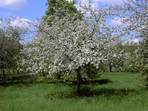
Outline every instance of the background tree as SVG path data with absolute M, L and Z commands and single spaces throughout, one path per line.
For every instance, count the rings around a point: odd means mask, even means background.
M 82 16 L 82 15 L 77 9 L 74 5 L 74 1 L 62 0 L 48 0 L 47 6 L 48 6 L 46 13 L 44 17 L 44 20 L 48 22 L 49 25 L 54 19 L 58 20 L 56 19 L 60 19 L 67 15 L 74 16 L 78 18 L 81 18 Z
M 147 89 L 148 87 L 148 21 L 147 24 L 146 23 L 145 28 L 143 28 L 141 33 L 144 39 L 143 52 L 143 66 L 144 64 L 143 72 L 145 83 L 146 84 L 144 84 Z
M 17 67 L 17 63 L 20 57 L 20 52 L 22 45 L 21 47 L 20 40 L 20 36 L 21 34 L 19 30 L 12 27 L 8 24 L 8 26 L 4 27 L 6 28 L 2 27 L 0 29 L 0 72 L 1 76 L 3 76 L 2 78 L 4 79 L 6 75 L 6 71 L 8 74 L 12 73 L 16 73 Z
M 128 72 L 141 72 L 142 68 L 142 45 L 139 41 L 139 43 L 127 42 L 129 43 L 125 43 L 123 47 L 125 51 L 125 59 L 123 69 L 123 71 Z
M 147 61 L 146 63 L 147 59 L 147 37 L 146 33 L 147 35 L 147 31 L 148 15 L 148 1 L 146 0 L 126 0 L 128 1 L 125 6 L 126 9 L 129 9 L 126 11 L 131 12 L 129 16 L 128 16 L 126 20 L 125 18 L 125 23 L 128 23 L 129 24 L 127 29 L 130 31 L 134 31 L 133 30 L 140 33 L 142 29 L 142 35 L 144 38 L 144 42 L 143 46 L 144 44 L 143 51 L 143 63 L 144 67 L 143 70 L 145 81 L 145 86 L 148 87 L 148 81 L 147 77 L 148 79 L 147 66 Z
M 108 49 L 109 49 L 108 53 L 106 66 L 109 68 L 105 69 L 110 72 L 115 71 L 121 71 L 125 60 L 125 56 L 124 49 L 122 43 L 122 42 L 119 37 L 117 38 L 112 37 L 108 37 L 109 39 L 108 38 L 109 44 Z

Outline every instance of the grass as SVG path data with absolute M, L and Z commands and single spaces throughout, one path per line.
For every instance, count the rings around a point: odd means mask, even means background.
M 88 87 L 91 87 L 92 95 L 79 97 L 72 94 L 74 90 L 74 88 L 68 85 L 60 83 L 56 84 L 52 84 L 42 83 L 38 84 L 22 85 L 23 84 L 9 86 L 5 87 L 0 86 L 0 111 L 148 111 L 148 91 L 143 88 L 142 85 L 142 79 L 140 74 L 124 73 L 107 73 L 102 76 L 103 79 L 110 79 L 112 82 L 108 84 L 100 85 L 92 85 Z

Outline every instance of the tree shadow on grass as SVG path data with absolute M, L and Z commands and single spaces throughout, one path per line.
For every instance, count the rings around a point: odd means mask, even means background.
M 68 98 L 83 97 L 88 97 L 101 96 L 108 97 L 115 96 L 119 97 L 128 96 L 133 96 L 137 94 L 138 92 L 138 91 L 134 89 L 130 89 L 122 88 L 124 89 L 120 88 L 122 89 L 107 88 L 101 88 L 93 90 L 88 89 L 90 88 L 84 87 L 81 89 L 81 94 L 77 95 L 77 93 L 75 92 L 58 92 L 51 94 L 48 95 L 48 98 L 52 98 L 53 99 L 54 97 L 63 98 Z
M 91 85 L 102 85 L 112 83 L 112 81 L 108 79 L 99 79 L 101 80 L 96 80 L 82 81 L 81 86 L 82 84 L 81 89 L 80 93 L 81 92 L 79 95 L 75 92 L 76 90 L 76 86 L 73 91 L 66 91 L 60 92 L 60 91 L 48 94 L 49 99 L 51 97 L 57 97 L 62 98 L 62 97 L 66 98 L 79 97 L 86 97 L 101 96 L 109 97 L 114 96 L 120 97 L 123 96 L 130 96 L 135 95 L 139 92 L 138 91 L 134 89 L 124 88 L 117 89 L 115 88 L 101 88 L 93 89 L 92 91 L 91 87 L 88 86 Z M 77 81 L 73 81 L 73 82 L 64 82 L 64 84 L 67 83 L 66 84 L 71 86 L 74 87 L 72 86 L 77 85 Z
M 81 84 L 87 85 L 90 84 L 95 84 L 93 85 L 97 84 L 101 85 L 105 84 L 112 83 L 112 81 L 108 79 L 101 79 L 97 80 L 87 80 L 81 81 Z M 74 81 L 71 83 L 76 84 L 77 84 L 77 81 Z
M 100 89 L 90 90 L 83 90 L 82 88 L 80 96 L 84 96 L 88 97 L 95 96 L 126 96 L 138 94 L 136 93 L 138 92 L 134 89 L 121 88 L 121 89 L 107 88 L 98 88 Z
M 34 83 L 26 82 L 10 82 L 8 83 L 9 82 L 0 84 L 0 87 L 7 87 L 12 86 L 21 87 L 25 87 L 23 86 L 29 87 L 33 85 L 34 85 Z
M 81 81 L 81 84 L 101 84 L 99 85 L 105 84 L 112 83 L 112 81 L 108 79 L 101 79 L 97 80 L 85 80 Z M 64 81 L 62 80 L 50 80 L 52 81 L 48 81 L 47 83 L 52 84 L 62 83 L 63 84 L 73 85 L 77 84 L 77 81 L 73 80 L 75 81 L 69 80 Z

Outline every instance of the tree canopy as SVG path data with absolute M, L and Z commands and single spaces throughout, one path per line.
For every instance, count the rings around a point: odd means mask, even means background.
M 65 0 L 48 0 L 47 6 L 48 6 L 46 13 L 44 17 L 44 21 L 46 21 L 50 24 L 54 19 L 60 19 L 67 15 L 76 16 L 78 17 L 76 18 L 81 18 L 82 15 L 81 14 L 74 5 L 74 2 L 72 2 Z
M 10 71 L 12 69 L 16 70 L 17 68 L 17 64 L 20 57 L 20 51 L 22 47 L 22 45 L 20 43 L 20 34 L 21 34 L 19 30 L 12 27 L 8 25 L 5 29 L 1 28 L 0 29 L 0 71 L 2 72 L 0 72 L 4 77 L 5 73 L 5 70 Z

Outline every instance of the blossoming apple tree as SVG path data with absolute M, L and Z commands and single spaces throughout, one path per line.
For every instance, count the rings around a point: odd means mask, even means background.
M 74 17 L 68 16 L 65 17 L 57 21 L 55 20 L 50 26 L 46 23 L 44 23 L 40 24 L 38 31 L 38 35 L 37 36 L 30 45 L 27 45 L 22 52 L 25 55 L 23 61 L 22 59 L 21 65 L 25 67 L 27 72 L 31 72 L 36 74 L 41 73 L 48 73 L 49 77 L 56 73 L 61 72 L 70 72 L 70 74 L 74 74 L 77 78 L 77 93 L 80 94 L 80 86 L 83 74 L 81 71 L 82 67 L 84 67 L 88 65 L 92 65 L 96 68 L 99 68 L 99 64 L 104 61 L 106 61 L 108 54 L 108 48 L 109 44 L 106 38 L 104 33 L 101 33 L 100 28 L 101 26 L 104 22 L 106 14 L 106 12 L 102 10 L 100 10 L 97 14 L 93 13 L 94 14 L 100 16 L 96 16 L 90 17 L 90 19 L 86 21 L 85 19 L 81 20 Z M 87 24 L 88 21 L 91 21 L 91 24 Z

